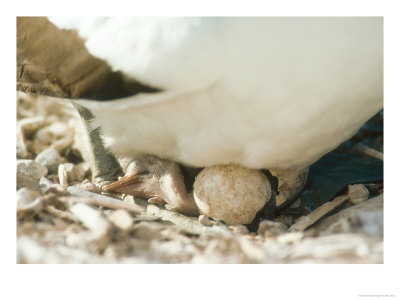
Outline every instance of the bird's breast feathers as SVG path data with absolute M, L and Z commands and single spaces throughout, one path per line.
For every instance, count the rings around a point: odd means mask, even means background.
M 153 94 L 144 94 L 99 104 L 83 100 L 82 103 L 90 108 L 96 116 L 94 126 L 102 126 L 106 142 L 119 156 L 131 156 L 140 153 L 149 153 L 197 166 L 231 163 L 237 163 L 250 168 L 288 168 L 308 165 L 352 135 L 362 124 L 383 106 L 383 35 L 381 18 L 129 18 L 82 20 L 62 20 L 50 18 L 52 22 L 63 28 L 76 28 L 86 40 L 85 44 L 90 53 L 107 61 L 113 68 L 161 90 Z

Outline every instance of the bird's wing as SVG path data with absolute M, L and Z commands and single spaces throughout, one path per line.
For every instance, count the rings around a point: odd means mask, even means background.
M 46 18 L 38 17 L 17 17 L 17 90 L 64 98 L 81 98 L 105 100 L 129 96 L 139 93 L 157 92 L 157 89 L 141 83 L 125 75 L 121 72 L 112 70 L 107 62 L 92 55 L 88 52 L 84 44 L 84 40 L 78 36 L 77 32 L 73 30 L 60 30 Z
M 79 34 L 85 41 L 85 46 L 91 54 L 106 61 L 115 71 L 119 71 L 148 85 L 164 90 L 172 91 L 181 90 L 187 91 L 204 89 L 221 77 L 223 65 L 223 33 L 226 18 L 167 17 L 96 17 L 92 18 L 70 17 L 49 17 L 48 19 L 60 28 L 69 29 L 76 29 Z
M 51 17 L 47 18 L 27 17 L 19 17 L 17 21 L 17 90 L 66 98 L 103 99 L 113 99 L 127 97 L 135 94 L 164 91 L 175 92 L 187 92 L 204 89 L 221 79 L 223 55 L 221 48 L 221 39 L 222 33 L 218 30 L 223 22 L 213 18 L 113 18 L 97 17 L 91 18 Z

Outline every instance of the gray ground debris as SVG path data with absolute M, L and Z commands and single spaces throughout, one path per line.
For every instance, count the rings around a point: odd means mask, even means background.
M 17 160 L 17 189 L 25 187 L 35 190 L 39 189 L 39 184 L 40 178 L 47 175 L 48 171 L 47 169 L 39 164 L 33 160 L 28 160 L 22 159 L 24 160 Z
M 259 225 L 258 229 L 257 234 L 265 237 L 270 236 L 274 236 L 287 232 L 287 228 L 285 224 L 279 222 L 275 222 L 267 220 L 263 220 Z
M 222 222 L 204 217 L 189 217 L 167 209 L 161 205 L 150 204 L 145 200 L 128 196 L 103 194 L 90 180 L 91 172 L 83 151 L 85 139 L 79 135 L 79 121 L 71 108 L 51 99 L 19 93 L 17 109 L 17 263 L 24 263 L 320 263 L 383 263 L 383 195 L 369 199 L 364 185 L 349 186 L 348 195 L 342 195 L 310 213 L 304 212 L 300 217 L 295 215 L 278 215 L 274 221 L 263 220 L 255 229 L 244 225 L 227 226 Z M 300 208 L 301 201 L 297 200 L 290 208 Z
M 133 225 L 133 219 L 129 213 L 125 210 L 119 209 L 112 212 L 107 217 L 107 219 L 119 228 L 126 231 L 131 229 Z
M 350 198 L 346 195 L 342 195 L 344 196 L 339 196 L 334 199 L 331 201 L 327 202 L 319 207 L 309 214 L 305 216 L 300 217 L 289 229 L 289 231 L 303 231 L 314 224 L 323 217 L 335 209 L 339 207 L 345 203 Z
M 209 218 L 205 215 L 200 215 L 198 219 L 199 222 L 203 225 L 207 226 L 211 226 L 213 224 Z
M 29 188 L 22 188 L 17 191 L 16 199 L 17 201 L 17 209 L 24 207 L 32 203 L 36 198 L 40 197 L 40 193 L 36 191 L 28 189 Z
M 39 189 L 39 181 L 35 178 L 25 173 L 21 172 L 17 172 L 17 190 L 24 187 L 35 190 Z
M 41 177 L 47 175 L 48 171 L 46 167 L 40 165 L 40 164 L 33 160 L 17 160 L 17 172 L 19 172 L 29 176 L 36 180 L 40 180 Z
M 41 200 L 40 195 L 37 191 L 31 190 L 27 188 L 22 188 L 17 191 L 17 198 L 16 196 L 17 204 L 17 217 L 20 219 L 24 217 L 31 216 L 32 216 L 38 213 L 42 210 L 43 206 L 42 199 Z
M 42 166 L 47 168 L 49 172 L 54 174 L 57 173 L 58 167 L 64 161 L 63 159 L 58 152 L 58 151 L 52 148 L 48 148 L 39 153 L 35 159 L 35 161 L 41 165 Z
M 242 225 L 231 225 L 233 226 L 229 226 L 229 229 L 235 234 L 244 235 L 249 234 L 249 231 L 246 226 Z
M 357 204 L 362 202 L 368 199 L 369 193 L 368 189 L 362 184 L 356 184 L 352 185 L 349 185 L 348 187 L 348 191 L 349 201 L 353 204 Z
M 317 223 L 315 227 L 311 228 L 310 231 L 316 232 L 320 235 L 343 233 L 363 233 L 367 235 L 379 236 L 383 236 L 383 194 L 365 201 L 359 204 L 352 206 L 324 219 Z
M 106 237 L 111 227 L 109 223 L 100 211 L 87 205 L 83 203 L 78 203 L 70 207 L 70 211 L 81 221 L 86 228 L 90 229 L 92 236 L 93 240 L 98 240 Z

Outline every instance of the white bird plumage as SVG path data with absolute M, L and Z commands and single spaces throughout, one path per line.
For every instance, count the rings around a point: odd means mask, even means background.
M 132 159 L 143 153 L 155 155 L 193 166 L 202 167 L 232 163 L 251 168 L 288 169 L 306 167 L 353 135 L 361 125 L 383 107 L 383 18 L 280 18 L 59 18 L 48 18 L 60 28 L 75 29 L 86 41 L 85 45 L 91 54 L 107 61 L 111 67 L 154 87 L 161 88 L 162 92 L 151 94 L 142 94 L 107 102 L 79 100 L 95 114 L 94 126 L 101 126 L 105 142 L 117 156 Z

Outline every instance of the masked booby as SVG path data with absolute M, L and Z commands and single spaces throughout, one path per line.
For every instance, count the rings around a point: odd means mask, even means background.
M 184 213 L 193 214 L 198 210 L 192 198 L 187 197 L 182 175 L 176 163 L 194 167 L 207 167 L 232 164 L 247 168 L 302 172 L 312 163 L 350 137 L 371 117 L 383 107 L 383 19 L 378 17 L 259 17 L 255 18 L 163 17 L 51 17 L 47 18 L 18 18 L 17 35 L 17 89 L 24 91 L 65 98 L 74 98 L 74 104 L 87 124 L 91 136 L 94 176 L 101 182 L 111 182 L 122 172 L 115 158 L 133 161 L 126 177 L 104 188 L 109 191 L 119 191 L 143 197 L 159 197 Z

